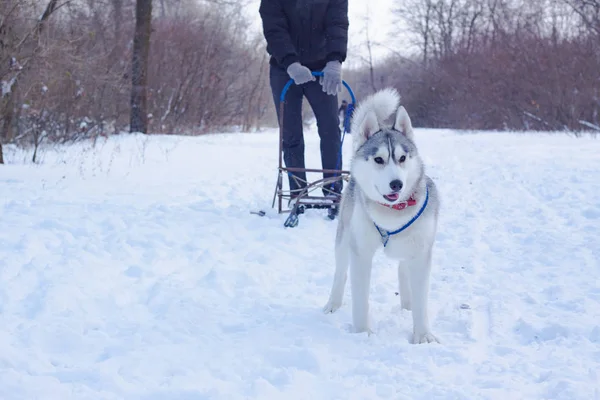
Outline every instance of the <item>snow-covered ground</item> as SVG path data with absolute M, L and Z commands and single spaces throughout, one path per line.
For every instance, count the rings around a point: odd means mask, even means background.
M 417 139 L 429 173 L 439 186 L 443 201 L 431 286 L 431 326 L 443 344 L 410 345 L 411 316 L 398 305 L 395 264 L 377 253 L 371 295 L 374 336 L 350 333 L 349 290 L 343 308 L 333 315 L 322 314 L 334 272 L 333 246 L 336 223 L 325 219 L 325 211 L 308 211 L 295 229 L 283 229 L 284 218 L 270 208 L 277 172 L 277 133 L 213 135 L 204 137 L 126 136 L 43 151 L 40 166 L 24 162 L 31 154 L 6 148 L 8 164 L 0 167 L 0 399 L 186 399 L 314 399 L 528 399 L 600 400 L 600 140 L 554 134 L 463 133 L 417 129 Z M 317 134 L 307 133 L 307 166 L 320 167 Z M 248 212 L 257 209 L 269 210 L 262 218 Z M 351 146 L 351 135 L 344 145 L 347 160 Z

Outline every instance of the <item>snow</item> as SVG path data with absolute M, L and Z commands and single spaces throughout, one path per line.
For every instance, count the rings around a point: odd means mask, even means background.
M 17 81 L 14 77 L 7 81 L 3 80 L 0 82 L 2 97 L 4 97 L 11 93 L 15 82 Z
M 400 309 L 395 266 L 380 253 L 376 255 L 371 294 L 374 335 L 350 334 L 349 289 L 343 307 L 333 315 L 322 314 L 334 273 L 333 247 L 336 223 L 326 219 L 324 210 L 308 210 L 295 229 L 283 229 L 284 216 L 270 208 L 277 172 L 277 132 L 189 137 L 126 135 L 42 151 L 39 165 L 28 164 L 31 154 L 5 145 L 7 165 L 0 167 L 0 397 L 4 399 L 262 399 L 600 399 L 600 142 L 596 138 L 547 133 L 490 133 L 416 129 L 417 142 L 443 197 L 431 284 L 430 323 L 441 344 L 411 345 L 411 313 Z M 320 167 L 317 134 L 307 133 L 307 166 Z M 345 158 L 350 159 L 351 135 L 345 141 Z M 249 213 L 258 208 L 268 211 L 264 218 Z

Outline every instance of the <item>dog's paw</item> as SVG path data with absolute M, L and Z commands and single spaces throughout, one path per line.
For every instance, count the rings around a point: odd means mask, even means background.
M 412 342 L 413 344 L 434 343 L 440 343 L 439 339 L 430 332 L 426 332 L 424 333 L 414 333 L 413 336 Z
M 368 327 L 352 327 L 351 333 L 367 333 L 367 336 L 370 336 L 375 333 Z
M 329 300 L 326 305 L 322 309 L 325 314 L 333 313 L 339 309 L 341 307 L 342 303 L 340 302 Z

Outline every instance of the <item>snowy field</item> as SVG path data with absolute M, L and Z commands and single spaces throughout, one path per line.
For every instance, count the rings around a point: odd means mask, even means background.
M 295 229 L 283 229 L 284 218 L 270 208 L 277 172 L 277 132 L 197 137 L 125 136 L 42 151 L 40 166 L 27 163 L 32 153 L 5 148 L 9 165 L 0 166 L 0 399 L 129 399 L 152 400 L 259 399 L 263 400 L 434 399 L 532 399 L 600 400 L 600 138 L 578 138 L 561 134 L 464 133 L 417 129 L 417 142 L 443 200 L 432 275 L 430 305 L 431 327 L 443 344 L 411 345 L 411 313 L 400 309 L 395 265 L 378 252 L 373 273 L 371 299 L 374 336 L 350 333 L 349 289 L 343 306 L 336 314 L 323 315 L 334 271 L 333 245 L 336 223 L 326 219 L 324 210 L 308 210 Z M 317 136 L 314 131 L 307 133 L 307 167 L 320 167 Z M 257 208 L 269 211 L 263 218 L 249 213 Z M 346 161 L 351 147 L 351 135 L 345 143 Z

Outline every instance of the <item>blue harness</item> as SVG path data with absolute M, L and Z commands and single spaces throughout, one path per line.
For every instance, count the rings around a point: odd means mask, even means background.
M 389 240 L 390 236 L 397 234 L 405 230 L 413 224 L 422 214 L 426 207 L 428 203 L 428 184 L 426 187 L 426 195 L 425 200 L 422 206 L 416 215 L 403 226 L 396 230 L 391 232 L 381 228 L 374 223 L 375 226 L 381 236 L 384 248 L 386 246 Z

